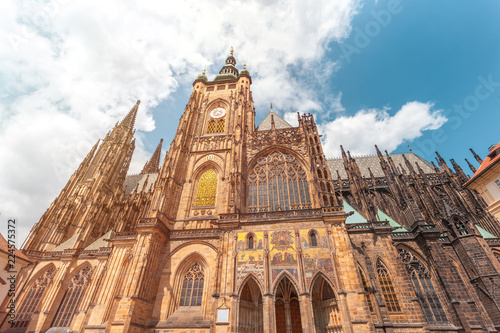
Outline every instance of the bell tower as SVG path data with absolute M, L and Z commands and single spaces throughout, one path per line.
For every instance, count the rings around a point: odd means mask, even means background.
M 174 220 L 178 222 L 175 228 L 211 228 L 211 222 L 217 220 L 217 214 L 239 212 L 244 204 L 244 181 L 242 177 L 245 158 L 245 138 L 254 131 L 255 111 L 250 87 L 252 80 L 249 72 L 244 64 L 242 71 L 236 68 L 236 63 L 232 49 L 222 68 L 213 81 L 209 81 L 204 71 L 193 83 L 193 91 L 179 123 L 178 129 L 160 173 L 159 182 L 154 194 L 152 216 L 160 217 L 169 228 L 173 228 Z

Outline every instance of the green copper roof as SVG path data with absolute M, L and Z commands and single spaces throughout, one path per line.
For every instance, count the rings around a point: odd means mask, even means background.
M 497 237 L 487 231 L 478 225 L 477 224 L 475 225 L 478 230 L 483 238 L 486 239 L 488 239 L 497 238 Z
M 79 236 L 82 233 L 79 233 L 74 235 L 70 238 L 53 249 L 49 252 L 53 252 L 62 251 L 66 249 L 70 249 L 73 248 L 77 241 Z
M 353 212 L 353 214 L 347 217 L 346 222 L 344 223 L 349 224 L 364 223 L 368 223 L 366 219 L 344 200 L 343 201 L 343 206 L 345 213 L 349 213 Z
M 388 221 L 391 227 L 394 227 L 399 229 L 396 229 L 392 232 L 408 232 L 408 230 L 402 226 L 378 208 L 377 209 L 377 217 L 379 221 Z

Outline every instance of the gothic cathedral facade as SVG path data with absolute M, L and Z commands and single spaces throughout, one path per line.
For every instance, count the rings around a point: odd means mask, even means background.
M 139 175 L 126 175 L 134 149 L 134 125 L 140 102 L 88 153 L 59 195 L 32 230 L 22 251 L 33 262 L 18 274 L 14 322 L 9 313 L 11 298 L 2 302 L 1 332 L 192 332 L 274 332 L 285 333 L 308 332 L 497 332 L 500 328 L 500 224 L 477 193 L 461 186 L 469 179 L 452 159 L 453 169 L 438 155 L 436 166 L 413 154 L 383 154 L 377 149 L 377 156 L 354 158 L 342 150 L 342 158 L 325 160 L 318 130 L 312 115 L 298 115 L 298 126 L 292 126 L 272 111 L 256 128 L 251 88 L 252 79 L 246 67 L 238 71 L 232 52 L 213 82 L 201 73 L 193 84 L 193 90 L 165 159 L 160 164 L 161 142 Z

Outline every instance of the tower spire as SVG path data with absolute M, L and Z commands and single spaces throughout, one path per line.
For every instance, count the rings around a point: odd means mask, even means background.
M 134 106 L 128 113 L 124 118 L 120 124 L 122 126 L 124 126 L 132 130 L 134 126 L 138 110 L 138 107 L 140 103 L 140 100 L 137 100 L 136 104 Z
M 145 164 L 140 174 L 158 173 L 160 169 L 159 167 L 160 163 L 161 151 L 163 139 L 161 139 L 160 142 L 157 147 L 149 161 Z
M 479 163 L 480 165 L 483 161 L 475 152 L 471 147 L 470 150 L 474 157 Z

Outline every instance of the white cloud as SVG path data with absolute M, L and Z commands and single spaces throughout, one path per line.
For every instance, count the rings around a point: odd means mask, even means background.
M 375 143 L 382 149 L 386 149 L 390 152 L 397 148 L 400 144 L 406 141 L 411 141 L 421 136 L 423 131 L 439 129 L 447 120 L 440 110 L 433 110 L 434 104 L 414 101 L 404 105 L 392 117 L 388 112 L 390 108 L 361 110 L 352 116 L 341 116 L 330 122 L 324 123 L 318 126 L 320 131 L 324 135 L 323 142 L 323 149 L 327 157 L 335 157 L 340 156 L 340 145 L 355 155 L 375 154 Z
M 79 1 L 75 0 L 21 1 L 10 0 L 0 2 L 0 81 L 3 89 L 0 95 L 0 209 L 3 219 L 9 216 L 18 217 L 22 223 L 17 235 L 22 239 L 62 188 L 72 172 L 97 139 L 103 137 L 116 121 L 122 118 L 138 99 L 142 100 L 136 126 L 139 131 L 151 131 L 156 127 L 150 111 L 162 101 L 169 98 L 180 86 L 188 85 L 206 65 L 213 78 L 233 44 L 240 66 L 245 60 L 254 80 L 253 88 L 257 109 L 266 110 L 270 101 L 285 111 L 297 108 L 302 111 L 321 109 L 316 93 L 307 84 L 307 77 L 296 79 L 290 74 L 290 67 L 306 66 L 319 61 L 325 62 L 324 53 L 330 41 L 344 39 L 349 33 L 351 20 L 356 11 L 359 0 L 317 1 L 313 4 L 301 1 L 197 1 L 193 0 L 173 2 L 155 1 Z M 139 135 L 131 171 L 138 172 L 149 155 L 144 149 L 143 136 Z M 335 62 L 325 64 L 328 71 L 334 71 Z

